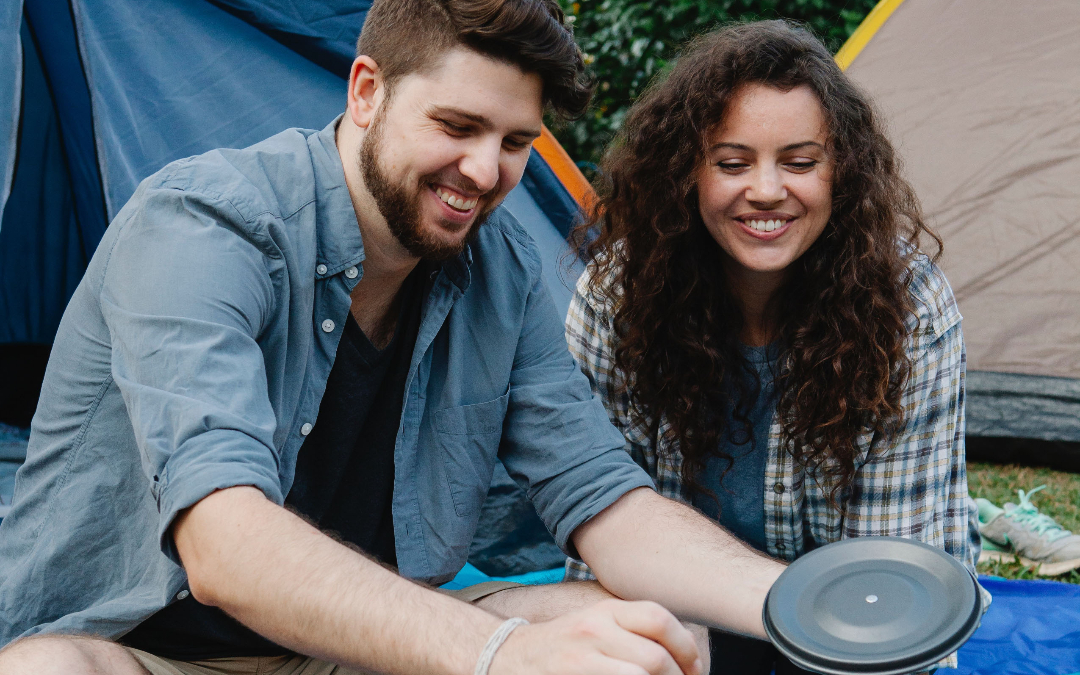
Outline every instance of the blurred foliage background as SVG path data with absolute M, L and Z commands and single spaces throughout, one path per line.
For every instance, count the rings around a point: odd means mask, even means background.
M 787 18 L 799 21 L 810 27 L 835 53 L 874 6 L 877 0 L 657 0 L 559 0 L 572 22 L 576 38 L 599 84 L 591 108 L 583 118 L 552 129 L 560 142 L 591 178 L 591 165 L 598 162 L 604 148 L 620 127 L 630 104 L 656 74 L 662 70 L 688 40 L 722 23 L 738 20 Z

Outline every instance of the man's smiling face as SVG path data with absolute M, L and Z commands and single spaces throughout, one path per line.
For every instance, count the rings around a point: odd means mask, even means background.
M 520 180 L 530 153 L 531 142 L 540 134 L 542 114 L 542 83 L 539 75 L 522 72 L 518 67 L 460 46 L 449 51 L 432 69 L 400 77 L 393 85 L 389 100 L 384 100 L 361 143 L 358 159 L 364 182 L 393 234 L 409 254 L 417 258 L 440 260 L 459 254 L 484 220 Z

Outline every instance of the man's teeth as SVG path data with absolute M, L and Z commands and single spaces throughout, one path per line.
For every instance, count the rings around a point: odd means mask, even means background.
M 782 227 L 787 223 L 783 220 L 749 220 L 745 223 L 752 229 L 762 232 L 771 232 Z
M 476 206 L 478 199 L 474 198 L 469 200 L 464 200 L 448 193 L 444 191 L 440 188 L 436 188 L 435 192 L 443 202 L 456 209 L 462 211 L 467 211 Z

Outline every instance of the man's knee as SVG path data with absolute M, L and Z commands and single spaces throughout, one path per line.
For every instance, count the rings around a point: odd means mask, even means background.
M 0 673 L 7 675 L 149 675 L 148 671 L 123 647 L 111 642 L 95 638 L 76 636 L 40 635 L 15 641 L 0 651 Z

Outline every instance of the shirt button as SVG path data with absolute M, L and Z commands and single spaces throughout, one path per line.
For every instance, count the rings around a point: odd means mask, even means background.
M 773 487 L 773 491 L 777 494 L 783 494 L 785 490 L 784 484 L 780 482 L 776 482 Z
M 325 264 L 318 264 L 316 268 L 316 270 L 319 275 L 325 275 L 328 269 Z
M 304 423 L 300 430 L 301 436 L 305 436 L 309 435 L 313 428 L 312 424 L 308 423 Z
M 186 590 L 181 590 L 176 596 L 177 601 L 178 600 L 183 600 L 189 597 L 190 593 L 189 591 L 185 589 Z
M 346 269 L 344 273 L 347 278 L 352 279 L 356 278 L 358 274 L 358 269 L 354 266 L 355 267 L 350 267 Z
M 332 332 L 335 328 L 335 322 L 329 319 L 327 319 L 322 322 L 321 326 L 323 331 L 328 333 Z

